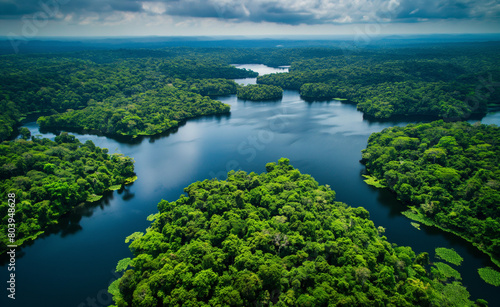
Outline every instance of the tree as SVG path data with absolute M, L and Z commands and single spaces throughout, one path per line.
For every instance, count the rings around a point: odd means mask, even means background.
M 370 135 L 367 148 L 363 152 L 363 161 L 366 165 L 368 172 L 385 181 L 388 187 L 396 193 L 397 197 L 413 208 L 403 213 L 407 216 L 428 225 L 434 225 L 457 234 L 478 246 L 483 251 L 489 254 L 496 263 L 500 263 L 500 256 L 494 230 L 496 224 L 500 224 L 500 214 L 496 207 L 500 197 L 497 181 L 500 170 L 497 158 L 500 154 L 500 147 L 497 141 L 500 137 L 500 130 L 497 126 L 473 125 L 464 122 L 450 123 L 437 121 L 427 124 L 410 124 L 405 127 L 395 127 Z M 396 155 L 387 153 L 393 150 L 394 146 L 400 148 Z M 416 143 L 407 148 L 407 141 L 414 139 Z
M 26 140 L 27 140 L 31 137 L 31 133 L 29 129 L 24 127 L 21 127 L 19 131 L 21 135 L 22 138 Z
M 92 142 L 87 141 L 85 145 L 80 143 L 74 136 L 64 133 L 57 137 L 55 142 L 48 139 L 33 138 L 30 142 L 23 139 L 5 142 L 0 145 L 5 163 L 1 166 L 0 171 L 4 184 L 0 185 L 0 195 L 6 196 L 10 193 L 15 193 L 21 199 L 16 206 L 16 245 L 22 245 L 23 241 L 32 240 L 42 234 L 47 227 L 57 223 L 58 218 L 82 202 L 100 199 L 103 192 L 108 188 L 124 184 L 128 178 L 134 175 L 133 160 L 127 157 L 116 157 L 107 155 L 107 151 L 95 146 Z M 9 223 L 5 220 L 0 229 L 4 235 L 0 235 L 0 253 L 5 252 L 10 243 L 7 236 L 7 227 Z M 8 203 L 0 203 L 0 212 L 4 212 L 7 218 Z
M 260 174 L 230 171 L 225 182 L 214 179 L 194 183 L 185 189 L 186 195 L 171 203 L 163 201 L 158 204 L 159 212 L 150 218 L 152 222 L 145 235 L 133 234 L 134 241 L 129 245 L 136 257 L 125 261 L 132 269 L 123 278 L 118 289 L 110 288 L 117 306 L 139 304 L 139 297 L 146 302 L 161 302 L 165 305 L 228 305 L 232 306 L 277 305 L 322 306 L 337 304 L 362 305 L 389 305 L 395 302 L 402 306 L 433 304 L 440 305 L 448 301 L 440 294 L 447 280 L 432 279 L 424 267 L 418 264 L 422 262 L 409 247 L 396 247 L 388 243 L 369 219 L 369 212 L 362 208 L 353 208 L 335 201 L 335 193 L 327 186 L 320 186 L 310 175 L 304 175 L 290 165 L 288 159 L 281 159 L 276 163 L 267 164 L 267 172 Z M 255 195 L 260 195 L 260 201 L 255 201 Z M 251 185 L 256 179 L 261 184 Z

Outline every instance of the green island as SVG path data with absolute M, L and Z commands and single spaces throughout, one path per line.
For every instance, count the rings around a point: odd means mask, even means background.
M 394 127 L 385 129 L 381 132 L 372 134 L 369 138 L 367 148 L 363 150 L 362 159 L 369 173 L 394 192 L 401 201 L 408 205 L 409 210 L 403 213 L 408 217 L 424 224 L 434 226 L 462 237 L 471 242 L 479 249 L 488 254 L 495 263 L 500 266 L 500 214 L 498 207 L 500 196 L 500 128 L 494 125 L 470 124 L 466 122 L 447 123 L 442 120 L 424 124 L 410 124 L 404 127 Z M 437 252 L 445 259 L 452 254 Z
M 268 163 L 263 174 L 229 171 L 227 180 L 212 179 L 194 183 L 185 189 L 186 194 L 173 202 L 162 200 L 158 205 L 159 212 L 148 218 L 152 223 L 145 233 L 135 233 L 126 238 L 134 257 L 118 261 L 117 271 L 125 271 L 123 276 L 110 285 L 109 290 L 117 306 L 248 306 L 252 305 L 277 306 L 487 306 L 484 300 L 470 301 L 468 291 L 457 281 L 448 280 L 447 276 L 457 278 L 453 272 L 441 265 L 443 273 L 431 274 L 425 269 L 429 264 L 428 253 L 416 255 L 410 247 L 392 245 L 388 242 L 381 226 L 377 229 L 369 218 L 369 212 L 362 207 L 354 208 L 335 200 L 335 192 L 328 186 L 321 186 L 309 175 L 302 174 L 291 166 L 288 159 L 282 158 L 277 163 Z
M 461 280 L 461 274 L 455 269 L 449 265 L 445 263 L 441 262 L 435 262 L 432 264 L 436 267 L 431 269 L 433 275 L 442 280 L 446 280 L 449 278 L 453 278 L 456 280 Z M 457 266 L 460 266 L 463 259 L 457 252 L 452 249 L 445 248 L 439 247 L 435 249 L 436 258 L 440 259 L 453 264 Z
M 107 148 L 98 148 L 90 139 L 83 144 L 71 134 L 63 133 L 54 140 L 33 138 L 29 140 L 22 139 L 0 143 L 0 198 L 7 199 L 8 195 L 15 194 L 15 212 L 10 212 L 6 201 L 0 204 L 1 223 L 0 228 L 0 253 L 6 252 L 8 245 L 21 245 L 24 241 L 31 240 L 42 234 L 48 227 L 58 224 L 58 218 L 68 212 L 81 203 L 99 200 L 104 192 L 108 190 L 115 190 L 123 185 L 134 180 L 134 163 L 131 158 L 115 154 L 109 156 Z M 16 224 L 15 242 L 9 240 L 7 228 L 9 224 Z
M 256 101 L 269 100 L 274 100 L 281 99 L 283 95 L 283 90 L 278 86 L 258 84 L 257 85 L 252 84 L 240 87 L 239 87 L 237 92 L 237 96 L 239 99 Z
M 459 266 L 463 260 L 463 259 L 455 250 L 441 247 L 442 248 L 436 248 L 435 251 L 437 257 L 448 262 L 453 264 Z
M 329 55 L 322 55 L 315 58 L 299 58 L 292 61 L 289 73 L 275 73 L 257 77 L 257 83 L 280 86 L 281 88 L 299 90 L 302 97 L 307 100 L 330 100 L 336 98 L 346 99 L 350 102 L 357 104 L 357 108 L 368 117 L 379 119 L 407 116 L 424 116 L 455 120 L 465 119 L 473 116 L 486 114 L 488 104 L 500 104 L 500 95 L 494 89 L 494 82 L 500 78 L 499 61 L 497 56 L 498 44 L 481 43 L 474 46 L 458 45 L 428 49 L 425 53 L 417 48 L 364 51 L 350 57 L 333 52 Z
M 461 280 L 461 274 L 456 270 L 449 265 L 445 263 L 441 262 L 434 262 L 433 265 L 437 268 L 433 270 L 433 275 L 436 276 L 442 275 L 438 278 L 445 280 L 449 278 L 453 278 L 456 280 Z
M 483 280 L 488 283 L 495 286 L 500 287 L 500 272 L 499 272 L 494 269 L 490 267 L 486 267 L 484 268 L 480 268 L 478 269 L 478 273 Z
M 415 228 L 418 230 L 421 230 L 420 225 L 419 223 L 411 222 L 410 224 Z

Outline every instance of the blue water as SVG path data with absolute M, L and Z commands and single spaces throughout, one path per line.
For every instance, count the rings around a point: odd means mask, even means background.
M 499 291 L 481 280 L 477 273 L 477 267 L 492 266 L 488 258 L 467 242 L 453 235 L 421 225 L 421 231 L 411 226 L 410 221 L 399 213 L 404 209 L 391 193 L 364 184 L 361 174 L 364 168 L 359 162 L 361 151 L 365 147 L 370 134 L 395 125 L 405 125 L 409 122 L 370 122 L 365 120 L 355 106 L 336 101 L 307 103 L 300 99 L 297 91 L 285 91 L 281 102 L 252 102 L 238 100 L 234 95 L 218 99 L 231 105 L 231 115 L 206 117 L 189 121 L 167 136 L 141 138 L 128 142 L 90 135 L 77 135 L 82 142 L 90 139 L 98 146 L 108 148 L 111 153 L 120 153 L 135 158 L 135 169 L 139 179 L 123 190 L 114 192 L 96 205 L 79 208 L 62 222 L 58 231 L 36 240 L 33 244 L 18 250 L 16 266 L 16 302 L 7 299 L 7 290 L 2 290 L 0 306 L 107 306 L 112 302 L 106 288 L 116 277 L 113 272 L 118 260 L 132 256 L 123 240 L 135 231 L 144 231 L 150 223 L 145 217 L 157 211 L 156 205 L 162 198 L 174 202 L 183 192 L 183 188 L 195 181 L 216 177 L 223 179 L 228 170 L 237 169 L 259 173 L 265 171 L 265 164 L 286 156 L 301 172 L 310 174 L 321 184 L 328 184 L 337 192 L 337 199 L 353 206 L 363 206 L 368 210 L 375 225 L 385 227 L 388 240 L 397 244 L 410 246 L 417 252 L 428 251 L 432 258 L 436 247 L 454 248 L 464 259 L 460 270 L 464 284 L 472 294 L 472 299 L 484 298 L 493 306 L 500 300 Z M 287 71 L 282 69 L 273 69 L 260 65 L 241 66 L 265 73 Z M 500 125 L 500 112 L 486 116 L 482 122 Z M 27 123 L 33 135 L 40 134 L 36 123 Z M 244 79 L 237 82 L 246 84 L 255 83 L 255 79 Z M 0 276 L 7 276 L 6 266 L 3 262 Z M 53 134 L 41 134 L 53 138 Z

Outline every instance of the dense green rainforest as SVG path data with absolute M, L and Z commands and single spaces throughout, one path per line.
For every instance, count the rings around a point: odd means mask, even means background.
M 88 54 L 83 53 L 71 54 L 51 54 L 31 56 L 3 56 L 0 62 L 0 106 L 3 110 L 0 120 L 0 140 L 6 139 L 15 131 L 15 123 L 30 113 L 39 112 L 55 114 L 39 118 L 39 123 L 42 128 L 61 129 L 87 129 L 110 135 L 151 135 L 161 133 L 178 125 L 181 120 L 202 115 L 229 113 L 229 106 L 201 95 L 235 93 L 235 89 L 227 92 L 227 87 L 235 86 L 234 81 L 228 82 L 219 78 L 207 80 L 191 80 L 193 75 L 203 78 L 208 76 L 230 78 L 255 77 L 257 73 L 244 70 L 210 59 L 204 60 L 199 57 L 191 61 L 181 56 L 171 60 L 150 58 L 147 50 L 140 59 L 131 58 L 119 51 L 109 52 L 111 58 L 93 58 L 94 61 L 87 59 L 93 55 L 104 57 L 109 53 L 102 51 Z
M 15 202 L 14 211 L 9 211 L 10 207 L 6 201 L 1 201 L 0 210 L 1 219 L 0 228 L 0 253 L 4 252 L 9 244 L 21 245 L 23 241 L 34 239 L 45 231 L 49 226 L 57 224 L 60 216 L 68 212 L 77 205 L 86 201 L 95 201 L 101 198 L 105 191 L 119 189 L 123 184 L 134 180 L 134 164 L 131 158 L 118 155 L 108 155 L 108 150 L 96 147 L 92 141 L 88 141 L 82 144 L 74 136 L 63 133 L 53 141 L 34 137 L 30 140 L 21 139 L 13 141 L 5 141 L 0 144 L 0 197 L 7 201 L 8 195 L 14 195 Z M 15 224 L 15 238 L 8 237 L 8 228 Z
M 161 88 L 146 91 L 127 98 L 114 96 L 106 99 L 102 102 L 89 101 L 86 108 L 79 110 L 69 110 L 65 113 L 49 116 L 39 117 L 38 122 L 41 128 L 64 129 L 74 129 L 95 130 L 106 135 L 153 135 L 161 133 L 178 126 L 180 121 L 197 116 L 228 113 L 230 109 L 229 105 L 226 105 L 195 93 L 179 90 L 171 86 L 166 86 Z
M 405 127 L 393 127 L 371 135 L 362 156 L 362 160 L 371 174 L 380 180 L 380 184 L 385 185 L 397 194 L 399 199 L 410 206 L 407 216 L 423 223 L 436 226 L 465 238 L 470 241 L 481 250 L 489 254 L 495 263 L 500 266 L 500 213 L 498 209 L 500 202 L 500 132 L 499 126 L 473 125 L 464 122 L 446 123 L 441 120 L 427 124 L 410 124 Z
M 139 136 L 162 133 L 193 117 L 230 112 L 230 107 L 212 98 L 236 93 L 240 99 L 259 100 L 280 98 L 284 89 L 296 89 L 305 100 L 346 99 L 369 117 L 383 119 L 398 116 L 421 115 L 455 121 L 482 115 L 500 102 L 496 81 L 500 79 L 499 43 L 431 45 L 419 47 L 377 48 L 348 52 L 339 48 L 176 48 L 99 51 L 0 56 L 0 177 L 0 197 L 16 194 L 16 214 L 9 217 L 7 202 L 0 206 L 2 217 L 0 252 L 6 249 L 9 219 L 14 217 L 16 225 L 16 244 L 35 238 L 78 204 L 99 199 L 105 191 L 117 189 L 135 175 L 131 158 L 109 154 L 91 142 L 81 143 L 71 135 L 63 133 L 54 140 L 29 138 L 29 131 L 16 129 L 26 116 L 38 116 L 41 129 L 88 131 L 111 135 Z M 329 304 L 379 306 L 454 306 L 483 305 L 484 301 L 470 302 L 468 293 L 446 265 L 429 266 L 427 254 L 416 255 L 410 248 L 392 246 L 370 220 L 366 210 L 337 202 L 333 191 L 291 167 L 284 158 L 278 164 L 270 163 L 265 174 L 230 172 L 227 181 L 210 180 L 194 183 L 185 190 L 187 195 L 172 203 L 162 201 L 147 233 L 130 236 L 134 258 L 121 261 L 117 267 L 126 274 L 110 288 L 117 306 L 197 305 L 288 305 L 325 306 Z M 499 206 L 499 127 L 439 122 L 383 130 L 371 136 L 362 160 L 370 173 L 410 206 L 406 216 L 463 236 L 500 263 Z M 256 85 L 241 87 L 230 79 L 257 77 L 255 72 L 233 67 L 232 63 L 253 63 L 273 66 L 290 65 L 290 72 L 258 76 Z M 20 132 L 24 139 L 12 140 Z
M 151 216 L 152 223 L 145 233 L 135 233 L 128 237 L 134 257 L 121 260 L 116 269 L 126 273 L 109 287 L 117 306 L 331 306 L 481 306 L 486 303 L 481 299 L 475 303 L 468 300 L 469 293 L 457 280 L 446 278 L 435 266 L 428 267 L 428 253 L 417 255 L 408 247 L 391 245 L 383 234 L 384 229 L 375 227 L 364 207 L 354 208 L 335 200 L 335 192 L 328 186 L 321 186 L 309 175 L 302 174 L 291 166 L 288 159 L 281 158 L 278 163 L 268 163 L 263 174 L 230 171 L 225 182 L 214 179 L 194 183 L 185 189 L 186 194 L 174 202 L 162 200 L 158 205 L 159 212 Z
M 252 84 L 238 88 L 237 97 L 244 100 L 252 100 L 256 101 L 269 100 L 281 99 L 283 95 L 283 91 L 280 87 L 271 85 L 258 85 L 260 84 L 254 85 Z
M 479 44 L 475 50 L 472 46 L 451 45 L 447 47 L 386 49 L 382 52 L 375 51 L 354 53 L 349 56 L 342 55 L 307 59 L 299 59 L 291 63 L 290 72 L 258 76 L 257 83 L 275 85 L 287 89 L 299 90 L 302 97 L 307 100 L 328 100 L 334 98 L 341 98 L 357 104 L 359 110 L 369 117 L 381 119 L 397 116 L 422 115 L 451 120 L 459 120 L 486 113 L 488 104 L 499 104 L 500 96 L 495 88 L 500 77 L 500 59 L 498 53 L 498 45 Z
M 291 65 L 290 72 L 260 76 L 258 83 L 299 90 L 303 98 L 314 100 L 342 98 L 358 104 L 358 108 L 368 116 L 383 118 L 400 115 L 424 115 L 456 120 L 486 113 L 488 104 L 500 103 L 499 91 L 494 91 L 495 82 L 500 76 L 498 43 L 488 43 L 437 45 L 401 48 L 375 48 L 347 54 L 339 48 L 176 48 L 74 52 L 27 55 L 9 55 L 0 57 L 0 140 L 7 139 L 16 133 L 16 127 L 20 120 L 32 113 L 48 115 L 39 119 L 40 127 L 56 129 L 92 130 L 111 135 L 151 135 L 161 133 L 178 125 L 179 121 L 196 116 L 229 112 L 229 107 L 204 96 L 236 94 L 239 88 L 231 79 L 258 76 L 255 72 L 232 67 L 230 63 L 254 63 L 272 66 Z M 242 99 L 251 99 L 257 97 L 278 98 L 280 89 L 265 87 L 240 89 Z

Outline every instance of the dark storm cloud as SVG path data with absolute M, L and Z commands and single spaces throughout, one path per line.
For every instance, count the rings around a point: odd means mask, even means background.
M 309 2 L 307 7 L 302 6 L 300 9 L 291 9 L 285 0 L 281 2 L 275 1 L 216 1 L 194 0 L 185 0 L 183 1 L 171 1 L 165 2 L 166 6 L 166 10 L 165 14 L 176 16 L 228 19 L 239 21 L 266 22 L 271 22 L 287 24 L 314 23 L 321 23 L 321 20 L 316 20 L 315 15 L 309 10 L 313 9 L 310 5 L 312 1 Z
M 15 18 L 16 16 L 27 15 L 48 11 L 53 12 L 59 12 L 65 14 L 81 14 L 83 15 L 90 12 L 96 13 L 125 12 L 139 12 L 143 10 L 140 1 L 132 0 L 87 0 L 83 1 L 79 0 L 24 0 L 20 1 L 0 0 L 0 18 Z
M 6 1 L 0 0 L 0 16 L 4 17 L 5 16 L 14 16 L 28 14 L 36 12 L 39 8 L 39 7 L 35 1 L 32 1 L 32 3 L 24 3 L 21 5 L 17 4 L 13 1 Z
M 245 17 L 246 13 L 244 6 L 240 2 L 236 1 L 221 3 L 212 1 L 194 0 L 181 0 L 177 1 L 156 1 L 165 4 L 166 10 L 165 14 L 169 15 L 190 17 L 211 18 L 234 19 L 240 19 Z
M 424 19 L 440 19 L 499 18 L 500 4 L 497 0 L 359 0 L 355 1 L 343 0 L 312 0 L 308 1 L 300 0 L 241 0 L 237 1 L 217 0 L 179 0 L 165 2 L 167 9 L 166 14 L 181 16 L 202 17 L 209 17 L 225 19 L 237 19 L 238 21 L 269 22 L 288 24 L 315 24 L 361 22 L 377 21 L 383 18 L 393 21 L 408 22 Z
M 412 1 L 403 1 L 399 7 L 399 11 L 395 17 L 399 19 L 413 19 L 417 18 L 434 19 L 448 19 L 453 18 L 458 19 L 482 17 L 486 16 L 490 13 L 499 12 L 499 6 L 497 1 L 463 1 L 443 0 L 439 1 L 425 0 L 414 0 Z
M 223 19 L 229 19 L 237 21 L 268 22 L 287 24 L 318 24 L 335 22 L 335 19 L 344 17 L 351 13 L 347 11 L 352 9 L 352 13 L 357 14 L 364 11 L 360 4 L 354 6 L 345 1 L 330 1 L 312 0 L 308 1 L 300 0 L 276 0 L 272 1 L 254 0 L 241 0 L 237 1 L 217 0 L 180 0 L 164 2 L 166 6 L 166 10 L 165 14 L 177 16 L 196 17 L 209 17 Z
M 277 1 L 273 2 L 263 3 L 259 5 L 248 4 L 251 12 L 247 18 L 249 21 L 258 22 L 271 22 L 296 25 L 301 23 L 308 24 L 312 24 L 323 23 L 323 21 L 315 15 L 314 11 L 317 10 L 318 1 L 309 1 L 308 6 L 296 5 L 293 7 L 286 5 L 286 1 Z
M 105 15 L 117 12 L 141 12 L 147 14 L 160 14 L 183 17 L 206 18 L 214 18 L 239 22 L 247 21 L 256 22 L 269 22 L 294 25 L 299 24 L 318 24 L 341 23 L 372 22 L 382 19 L 386 21 L 411 22 L 428 19 L 500 19 L 500 3 L 496 0 L 344 0 L 169 0 L 25 0 L 21 1 L 7 0 L 0 0 L 0 18 L 10 19 L 42 11 L 40 3 L 52 4 L 58 1 L 62 3 L 58 7 L 58 11 L 62 14 L 72 14 L 83 18 L 87 14 L 100 14 Z M 161 8 L 161 10 L 153 10 L 152 7 Z
M 109 7 L 113 10 L 117 11 L 132 12 L 137 12 L 142 11 L 142 7 L 140 3 L 136 1 L 131 1 L 116 0 L 112 1 L 109 1 Z M 98 3 L 102 3 L 102 1 L 98 1 Z

